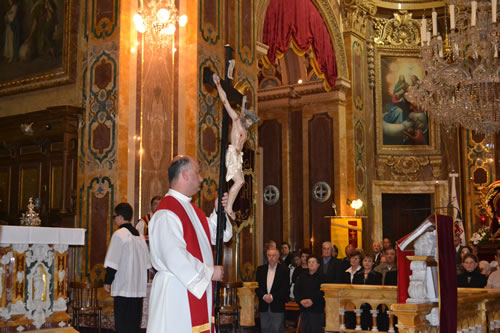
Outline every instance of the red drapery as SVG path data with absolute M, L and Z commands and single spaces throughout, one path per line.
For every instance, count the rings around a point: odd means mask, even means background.
M 311 46 L 315 56 L 319 69 L 324 76 L 329 86 L 333 89 L 337 76 L 337 71 L 334 51 L 328 31 L 320 14 L 310 0 L 271 0 L 266 13 L 263 30 L 263 43 L 269 46 L 267 57 L 270 63 L 274 63 L 277 55 L 285 53 L 288 49 L 292 38 L 296 46 L 303 51 L 307 51 Z

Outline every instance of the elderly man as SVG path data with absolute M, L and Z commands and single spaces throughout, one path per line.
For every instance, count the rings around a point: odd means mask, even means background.
M 349 244 L 345 247 L 345 251 L 346 257 L 342 259 L 341 264 L 342 262 L 342 272 L 344 272 L 351 266 L 350 262 L 350 258 L 353 253 L 356 252 L 356 249 L 354 245 L 350 244 Z
M 260 323 L 262 333 L 281 333 L 285 332 L 284 321 L 285 303 L 287 300 L 289 292 L 289 271 L 287 267 L 279 263 L 279 250 L 271 248 L 267 250 L 267 258 L 268 264 L 261 265 L 257 269 L 256 276 L 256 280 L 259 286 L 256 290 L 256 294 L 259 300 Z
M 201 178 L 199 164 L 192 157 L 180 155 L 174 158 L 168 170 L 170 189 L 167 194 L 161 201 L 149 225 L 150 247 L 152 263 L 157 272 L 152 285 L 147 332 L 177 333 L 192 332 L 212 332 L 212 281 L 222 281 L 224 273 L 223 266 L 214 265 L 212 247 L 216 240 L 217 215 L 214 211 L 208 219 L 202 210 L 191 202 L 191 197 L 200 190 Z M 228 241 L 232 236 L 232 227 L 226 217 L 226 227 L 224 233 L 224 241 Z M 222 199 L 223 207 L 227 205 L 227 192 Z
M 341 261 L 334 256 L 334 246 L 330 241 L 326 241 L 322 243 L 322 257 L 320 261 L 320 272 L 324 277 L 324 283 L 341 283 L 342 277 L 344 271 Z
M 380 243 L 378 242 L 373 242 L 372 246 L 373 252 L 373 260 L 374 266 L 376 266 L 381 263 L 380 262 L 382 255 L 382 247 Z

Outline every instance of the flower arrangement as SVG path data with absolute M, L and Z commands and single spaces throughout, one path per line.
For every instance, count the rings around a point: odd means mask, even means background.
M 471 236 L 470 242 L 475 245 L 488 241 L 490 237 L 489 232 L 489 228 L 485 226 L 483 226 L 476 231 L 478 232 L 473 233 L 472 238 Z

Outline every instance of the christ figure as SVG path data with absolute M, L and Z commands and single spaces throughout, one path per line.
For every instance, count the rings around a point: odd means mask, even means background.
M 226 209 L 226 213 L 234 220 L 235 214 L 232 209 L 233 204 L 239 191 L 245 182 L 242 168 L 243 160 L 243 154 L 242 150 L 248 134 L 247 133 L 249 129 L 253 124 L 258 122 L 259 118 L 255 112 L 246 109 L 247 100 L 246 96 L 243 96 L 240 115 L 232 108 L 220 83 L 220 79 L 217 74 L 213 74 L 213 79 L 218 91 L 221 100 L 232 121 L 232 126 L 230 136 L 230 143 L 226 152 L 226 166 L 227 170 L 226 177 L 226 182 L 232 179 L 234 183 L 231 187 L 228 193 L 229 194 Z

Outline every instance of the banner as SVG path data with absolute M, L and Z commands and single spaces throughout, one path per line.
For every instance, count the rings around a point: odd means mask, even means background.
M 338 258 L 342 258 L 346 256 L 345 253 L 345 247 L 349 244 L 353 245 L 356 249 L 362 247 L 362 219 L 355 217 L 331 217 L 330 222 L 331 220 L 331 242 L 338 247 Z
M 466 245 L 464 227 L 457 198 L 455 179 L 458 178 L 458 173 L 450 173 L 449 176 L 451 179 L 452 185 L 450 202 L 449 206 L 453 207 L 453 216 L 454 226 L 453 231 L 455 235 L 459 233 L 461 240 L 461 245 L 464 246 Z

